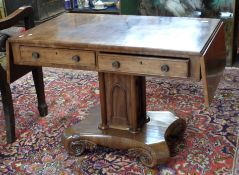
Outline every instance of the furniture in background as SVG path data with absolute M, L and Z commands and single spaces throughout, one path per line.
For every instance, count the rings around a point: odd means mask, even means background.
M 166 78 L 180 78 L 199 81 L 202 77 L 205 105 L 209 106 L 224 70 L 226 57 L 224 31 L 222 22 L 218 19 L 166 17 L 120 15 L 66 13 L 28 31 L 24 35 L 12 37 L 9 42 L 11 50 L 8 54 L 13 55 L 15 65 L 59 67 L 95 71 L 99 72 L 100 108 L 93 108 L 88 117 L 81 122 L 67 129 L 63 135 L 63 143 L 66 149 L 73 155 L 81 155 L 85 149 L 92 149 L 97 145 L 129 150 L 131 155 L 139 157 L 143 164 L 151 167 L 168 160 L 170 156 L 170 147 L 183 137 L 186 125 L 184 120 L 167 111 L 155 112 L 146 112 L 146 93 L 145 76 L 162 76 Z M 115 24 L 111 25 L 113 20 Z
M 7 40 L 10 36 L 4 32 L 3 28 L 4 29 L 8 29 L 16 24 L 20 21 L 24 21 L 24 26 L 26 30 L 30 29 L 30 28 L 34 27 L 34 23 L 33 16 L 34 15 L 32 7 L 28 6 L 29 7 L 24 7 L 20 8 L 5 18 L 0 20 L 0 40 L 1 48 L 0 46 L 1 51 L 0 66 L 0 87 L 2 99 L 4 115 L 5 117 L 6 126 L 7 142 L 10 143 L 14 142 L 16 138 L 15 133 L 15 124 L 14 111 L 12 97 L 11 93 L 10 84 L 24 75 L 31 71 L 32 73 L 37 95 L 38 103 L 38 107 L 40 116 L 46 116 L 48 112 L 47 105 L 45 101 L 44 87 L 42 67 L 30 66 L 22 66 L 13 64 L 13 57 L 11 49 L 8 44 Z M 6 51 L 7 55 L 4 52 Z
M 234 19 L 233 34 L 234 38 L 233 36 L 233 47 L 232 54 L 233 52 L 232 56 L 233 54 L 232 60 L 232 64 L 238 67 L 239 67 L 239 33 L 238 35 L 239 31 L 239 25 L 238 27 L 239 23 L 239 1 L 237 0 L 235 0 L 234 11 Z
M 100 9 L 95 10 L 90 7 L 88 8 L 76 8 L 70 9 L 67 11 L 74 13 L 88 13 L 105 14 L 113 14 L 130 15 L 138 15 L 139 13 L 139 5 L 140 0 L 119 0 L 120 2 L 120 8 L 117 8 L 116 5 L 112 6 L 109 7 L 103 10 L 98 10 Z M 111 2 L 115 2 L 115 4 L 116 4 L 118 0 L 111 0 Z M 109 2 L 109 0 L 101 0 L 104 2 Z M 71 0 L 73 1 L 75 0 Z
M 75 0 L 70 0 L 70 7 L 65 7 L 68 12 L 75 13 L 87 13 L 104 14 L 120 14 L 120 10 L 117 6 L 117 2 L 116 0 L 108 1 L 101 1 L 104 3 L 104 7 L 99 8 L 95 8 L 95 7 L 92 0 L 89 3 L 89 7 L 85 7 L 84 2 L 85 4 L 84 0 L 79 0 L 77 5 L 74 5 Z M 65 6 L 67 6 L 66 4 Z
M 4 1 L 0 0 L 0 19 L 4 17 L 5 17 L 5 11 L 4 7 L 3 2 Z
M 3 0 L 3 3 L 5 7 L 6 15 L 9 15 L 20 7 L 25 6 L 32 6 L 34 11 L 34 17 L 35 23 L 40 23 L 56 16 L 65 11 L 64 6 L 64 0 L 19 0 Z
M 111 6 L 113 7 L 109 7 L 105 9 L 101 10 L 95 10 L 90 7 L 89 8 L 85 8 L 79 9 L 80 8 L 75 8 L 68 10 L 67 11 L 71 13 L 88 13 L 103 14 L 120 14 L 119 8 L 118 10 L 116 7 L 117 6 Z

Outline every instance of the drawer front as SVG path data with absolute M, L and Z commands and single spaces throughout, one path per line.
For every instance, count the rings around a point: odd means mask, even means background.
M 189 60 L 187 59 L 178 59 L 172 58 L 174 59 L 165 58 L 149 57 L 133 56 L 117 55 L 105 54 L 101 54 L 99 55 L 98 56 L 98 63 L 99 71 L 120 72 L 124 73 L 128 73 L 144 75 L 156 75 L 160 76 L 179 77 L 184 77 L 182 78 L 188 77 L 188 72 Z
M 52 65 L 57 64 L 55 65 L 70 66 L 82 66 L 91 68 L 95 68 L 96 63 L 95 62 L 95 53 L 91 51 L 72 50 L 68 49 L 58 49 L 48 48 L 32 47 L 20 46 L 21 62 L 24 62 L 33 65 Z

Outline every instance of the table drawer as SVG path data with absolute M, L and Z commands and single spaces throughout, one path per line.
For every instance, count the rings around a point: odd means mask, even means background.
M 69 49 L 46 48 L 37 47 L 20 46 L 21 62 L 23 62 L 34 65 L 52 65 L 57 64 L 55 65 L 72 66 L 82 66 L 92 68 L 94 68 L 96 64 L 95 61 L 95 53 L 91 51 L 85 51 Z
M 189 71 L 189 60 L 187 59 L 168 58 L 150 57 L 134 56 L 106 54 L 99 54 L 98 57 L 98 65 L 99 71 L 104 71 L 117 72 L 128 73 L 146 75 L 156 75 L 160 76 L 179 77 L 188 77 Z

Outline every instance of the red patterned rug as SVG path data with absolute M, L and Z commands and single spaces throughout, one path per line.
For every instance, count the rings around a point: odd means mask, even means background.
M 16 119 L 16 128 L 18 140 L 12 144 L 6 144 L 5 127 L 1 105 L 0 124 L 0 174 L 38 174 L 51 175 L 60 174 L 64 175 L 69 174 L 112 174 L 129 175 L 158 174 L 162 175 L 185 174 L 204 175 L 219 174 L 239 174 L 239 165 L 237 139 L 239 118 L 239 69 L 233 68 L 227 68 L 223 78 L 218 89 L 210 110 L 206 110 L 203 101 L 202 87 L 201 83 L 182 80 L 168 80 L 160 78 L 147 78 L 147 110 L 174 110 L 177 115 L 187 120 L 187 127 L 185 135 L 185 141 L 176 147 L 176 155 L 170 159 L 168 163 L 160 165 L 152 169 L 143 166 L 138 160 L 129 157 L 125 151 L 117 150 L 101 147 L 92 152 L 87 152 L 84 156 L 76 158 L 68 155 L 60 143 L 61 135 L 65 128 L 79 122 L 87 117 L 88 109 L 93 106 L 99 103 L 99 92 L 98 87 L 97 74 L 91 72 L 44 68 L 44 77 L 47 103 L 49 107 L 49 115 L 44 118 L 39 117 L 35 92 L 31 75 L 27 75 L 11 85 L 14 103 Z

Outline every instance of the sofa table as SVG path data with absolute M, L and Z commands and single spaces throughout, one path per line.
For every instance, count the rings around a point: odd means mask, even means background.
M 8 50 L 9 60 L 13 58 L 14 64 L 25 65 L 59 67 L 95 71 L 99 72 L 100 106 L 92 109 L 87 119 L 65 130 L 63 137 L 63 143 L 68 152 L 74 155 L 81 155 L 85 149 L 93 149 L 97 145 L 129 150 L 132 156 L 139 157 L 143 164 L 151 167 L 168 160 L 170 156 L 170 147 L 174 145 L 177 140 L 182 138 L 185 130 L 186 124 L 184 120 L 167 111 L 156 111 L 146 112 L 146 95 L 145 76 L 161 76 L 171 78 L 178 78 L 189 79 L 193 81 L 203 81 L 205 105 L 209 106 L 225 66 L 225 48 L 223 24 L 219 19 L 207 19 L 168 17 L 136 16 L 66 13 L 42 24 L 20 35 L 10 38 Z

